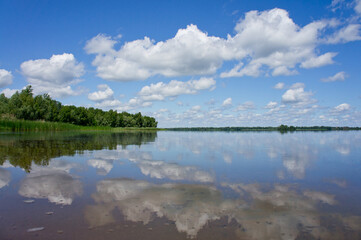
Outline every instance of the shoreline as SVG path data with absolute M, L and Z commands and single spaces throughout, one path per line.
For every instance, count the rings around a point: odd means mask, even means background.
M 356 131 L 361 130 L 361 127 L 352 127 L 344 126 L 340 127 L 322 126 L 292 126 L 282 125 L 278 127 L 189 127 L 167 128 L 132 127 L 119 127 L 97 126 L 84 126 L 68 123 L 22 120 L 12 120 L 0 119 L 0 132 L 25 132 L 29 131 L 34 132 L 47 131 L 105 131 L 110 132 L 133 131 L 180 131 L 185 132 L 190 131 L 197 132 L 195 131 L 204 132 L 264 132 L 277 131 L 282 133 L 289 132 L 314 131 Z

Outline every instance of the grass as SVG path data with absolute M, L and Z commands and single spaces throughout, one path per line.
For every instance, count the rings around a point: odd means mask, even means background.
M 0 131 L 10 131 L 14 132 L 33 131 L 76 131 L 110 131 L 114 132 L 127 131 L 132 131 L 155 130 L 160 130 L 155 128 L 114 128 L 110 127 L 92 126 L 81 126 L 67 123 L 53 122 L 36 121 L 20 120 L 10 120 L 0 119 Z

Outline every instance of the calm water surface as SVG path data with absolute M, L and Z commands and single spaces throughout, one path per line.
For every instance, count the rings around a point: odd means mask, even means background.
M 239 132 L 235 133 L 217 132 L 165 132 L 95 133 L 0 134 L 0 239 L 190 239 L 361 239 L 361 132 L 302 132 L 283 134 L 276 132 Z

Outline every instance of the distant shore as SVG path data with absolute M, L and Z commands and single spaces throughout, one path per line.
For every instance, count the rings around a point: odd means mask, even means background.
M 258 131 L 273 131 L 284 132 L 307 131 L 340 131 L 361 130 L 361 127 L 349 127 L 345 126 L 341 127 L 319 126 L 291 126 L 283 125 L 276 127 L 188 127 L 170 128 L 166 128 L 126 127 L 90 126 L 84 126 L 67 123 L 41 121 L 19 120 L 0 119 L 0 131 L 4 132 L 5 131 L 17 132 L 26 131 L 110 131 L 114 132 L 119 131 L 188 131 L 197 131 L 208 132 L 212 131 L 233 132 Z
M 280 125 L 282 126 L 274 127 L 200 127 L 178 128 L 166 128 L 163 130 L 174 131 L 214 131 L 233 132 L 256 131 L 272 131 L 284 132 L 307 131 L 342 131 L 357 130 L 361 130 L 361 127 L 349 127 L 345 126 L 341 127 L 321 126 L 294 126 Z

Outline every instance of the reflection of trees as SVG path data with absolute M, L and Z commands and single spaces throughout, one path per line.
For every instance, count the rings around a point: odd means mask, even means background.
M 286 185 L 265 186 L 258 184 L 222 184 L 223 187 L 233 190 L 239 196 L 234 199 L 228 199 L 223 196 L 220 190 L 212 186 L 204 185 L 178 184 L 153 184 L 149 182 L 125 179 L 110 179 L 101 181 L 97 185 L 97 192 L 92 195 L 96 204 L 85 207 L 85 219 L 92 226 L 102 226 L 116 222 L 115 209 L 120 210 L 126 220 L 147 224 L 160 216 L 174 222 L 178 231 L 186 233 L 188 237 L 196 237 L 198 232 L 210 222 L 226 217 L 230 223 L 233 219 L 240 224 L 240 228 L 235 229 L 237 236 L 241 239 L 344 239 L 346 235 L 351 239 L 359 239 L 361 231 L 361 216 L 347 216 L 336 213 L 322 212 L 318 207 L 327 205 L 331 209 L 337 202 L 332 195 L 321 192 L 307 190 L 299 192 Z M 329 224 L 333 222 L 337 222 L 337 229 Z
M 139 145 L 150 142 L 154 142 L 157 136 L 157 132 L 153 131 L 138 131 L 136 132 L 102 133 L 98 132 L 90 133 L 59 133 L 37 134 L 0 135 L 0 165 L 3 165 L 4 162 L 8 160 L 11 165 L 20 167 L 30 172 L 32 163 L 39 165 L 48 165 L 50 159 L 62 156 L 72 156 L 76 154 L 81 154 L 87 150 L 115 149 L 120 145 L 123 149 L 128 145 Z

